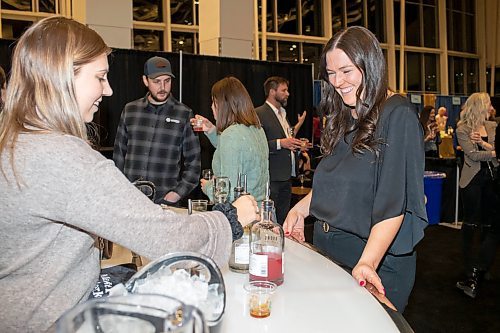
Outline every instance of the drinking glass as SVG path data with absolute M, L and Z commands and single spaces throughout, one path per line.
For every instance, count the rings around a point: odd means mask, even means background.
M 301 150 L 306 150 L 307 148 L 307 144 L 308 146 L 309 140 L 306 138 L 301 138 L 299 139 L 301 143 Z
M 301 186 L 302 189 L 304 187 L 305 175 L 306 174 L 299 174 L 299 179 Z
M 193 124 L 193 131 L 198 132 L 202 132 L 203 130 L 203 119 L 199 118 L 197 118 L 193 121 L 192 126 Z
M 277 287 L 275 283 L 267 281 L 252 281 L 245 284 L 244 288 L 247 293 L 250 316 L 256 318 L 265 318 L 270 316 L 271 312 L 271 296 L 275 291 Z
M 214 178 L 214 174 L 212 169 L 203 169 L 202 172 L 201 177 L 202 175 L 202 179 L 209 181 L 210 181 Z M 209 199 L 209 203 L 210 205 L 214 203 L 208 194 L 207 195 Z M 212 194 L 214 194 L 214 191 L 212 191 Z
M 214 176 L 213 171 L 212 169 L 203 169 L 202 172 L 202 178 L 206 180 L 211 180 L 213 177 Z
M 207 211 L 207 208 L 208 200 L 201 199 L 199 200 L 192 200 L 192 211 L 195 212 L 203 212 Z
M 214 201 L 217 203 L 223 203 L 227 202 L 230 190 L 230 182 L 229 178 L 224 176 L 219 176 L 221 177 L 215 177 L 214 184 Z

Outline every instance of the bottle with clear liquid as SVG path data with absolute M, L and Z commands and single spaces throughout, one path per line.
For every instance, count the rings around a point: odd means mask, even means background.
M 282 226 L 276 223 L 274 204 L 273 200 L 267 199 L 262 202 L 261 209 L 261 220 L 252 225 L 250 231 L 250 252 L 249 275 L 250 281 L 255 281 L 260 280 L 273 282 L 278 285 L 282 284 L 284 280 L 284 232 Z
M 239 273 L 247 273 L 249 268 L 249 244 L 250 224 L 243 228 L 243 236 L 239 239 L 233 241 L 231 253 L 229 261 L 229 267 L 231 271 Z M 245 179 L 244 185 L 242 182 L 242 175 L 240 172 L 238 175 L 237 184 L 234 190 L 234 200 L 237 200 L 240 196 L 249 194 L 246 190 L 246 175 L 243 175 Z

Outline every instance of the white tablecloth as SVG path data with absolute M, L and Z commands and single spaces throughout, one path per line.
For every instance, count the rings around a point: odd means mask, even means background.
M 250 317 L 246 303 L 246 297 L 243 286 L 248 280 L 248 275 L 231 272 L 227 266 L 222 269 L 227 293 L 226 308 L 222 323 L 221 332 L 241 333 L 248 332 L 259 333 L 263 332 L 310 333 L 333 332 L 399 332 L 394 323 L 387 313 L 374 297 L 365 288 L 359 287 L 352 277 L 341 268 L 318 253 L 287 239 L 285 246 L 285 273 L 284 282 L 273 295 L 271 316 L 263 319 L 258 319 Z

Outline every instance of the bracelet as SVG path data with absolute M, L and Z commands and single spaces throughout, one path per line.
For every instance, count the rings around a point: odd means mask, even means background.
M 229 222 L 231 227 L 233 241 L 238 239 L 242 237 L 243 233 L 243 228 L 239 221 L 238 222 L 237 212 L 236 208 L 232 204 L 228 203 L 218 203 L 213 206 L 212 210 L 216 210 L 221 212 L 225 215 Z

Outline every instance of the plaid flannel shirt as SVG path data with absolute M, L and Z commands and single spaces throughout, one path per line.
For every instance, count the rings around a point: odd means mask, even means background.
M 114 144 L 113 159 L 116 165 L 130 181 L 141 179 L 153 182 L 156 186 L 156 192 L 155 202 L 160 201 L 168 192 L 173 191 L 179 194 L 182 198 L 187 196 L 195 187 L 198 183 L 200 174 L 200 148 L 199 139 L 194 133 L 190 124 L 190 120 L 193 116 L 193 111 L 170 95 L 164 104 L 157 106 L 150 104 L 146 95 L 145 97 L 126 104 L 121 116 Z

